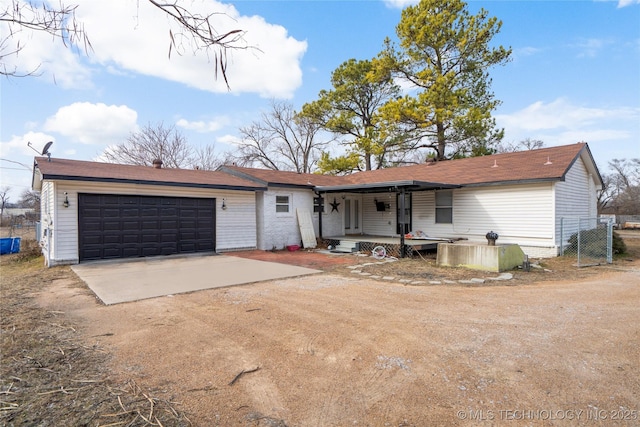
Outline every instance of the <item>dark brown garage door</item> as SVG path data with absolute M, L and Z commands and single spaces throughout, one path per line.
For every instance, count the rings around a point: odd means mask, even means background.
M 103 259 L 125 258 L 215 251 L 215 199 L 162 197 L 148 196 L 79 194 L 78 206 L 79 212 L 79 253 L 80 261 Z

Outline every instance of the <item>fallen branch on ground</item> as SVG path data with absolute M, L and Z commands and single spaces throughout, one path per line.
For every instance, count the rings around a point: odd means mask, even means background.
M 246 370 L 242 370 L 241 372 L 237 374 L 229 384 L 230 386 L 232 385 L 240 379 L 240 377 L 244 375 L 244 374 L 251 373 L 258 371 L 260 369 L 260 365 L 255 368 Z

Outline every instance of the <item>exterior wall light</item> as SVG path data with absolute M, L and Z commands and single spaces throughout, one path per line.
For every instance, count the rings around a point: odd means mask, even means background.
M 228 209 L 227 208 L 226 201 L 223 197 L 221 208 L 224 210 Z
M 63 205 L 66 209 L 67 208 L 70 206 L 70 203 L 68 199 L 68 193 L 66 192 L 64 192 L 65 200 L 64 198 Z

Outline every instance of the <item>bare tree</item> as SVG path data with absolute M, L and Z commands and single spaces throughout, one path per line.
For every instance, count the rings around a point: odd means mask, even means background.
M 615 177 L 611 174 L 601 174 L 603 189 L 598 193 L 597 200 L 597 211 L 600 213 L 606 212 L 611 203 L 613 199 L 613 195 L 612 190 L 613 186 L 612 183 Z
M 41 199 L 40 192 L 28 189 L 25 189 L 21 194 L 18 204 L 20 207 L 32 209 L 25 212 L 24 216 L 27 221 L 34 222 L 38 220 L 40 215 L 41 207 Z
M 194 169 L 215 170 L 225 162 L 215 153 L 215 145 L 211 144 L 203 147 L 199 147 L 194 149 L 191 159 L 191 165 Z
M 167 127 L 161 122 L 153 127 L 150 123 L 139 131 L 131 133 L 125 142 L 119 145 L 109 147 L 104 151 L 103 155 L 107 162 L 151 166 L 156 159 L 162 160 L 163 166 L 171 168 L 184 168 L 189 167 L 193 149 L 188 145 L 184 136 L 176 130 L 174 126 Z
M 0 21 L 4 27 L 0 39 L 0 74 L 15 77 L 37 75 L 37 69 L 23 74 L 18 73 L 17 68 L 7 68 L 6 58 L 18 54 L 24 47 L 19 40 L 13 44 L 18 32 L 29 30 L 48 33 L 68 47 L 81 45 L 87 55 L 92 49 L 91 43 L 82 23 L 77 20 L 76 15 L 77 5 L 68 6 L 61 2 L 58 7 L 53 7 L 44 2 L 28 2 L 20 0 L 11 0 L 1 6 Z M 214 20 L 221 13 L 212 13 L 204 15 L 193 13 L 188 9 L 180 5 L 178 0 L 162 2 L 154 0 L 146 0 L 165 14 L 178 25 L 178 31 L 169 30 L 169 58 L 174 51 L 180 55 L 189 50 L 193 52 L 200 51 L 213 52 L 215 79 L 220 73 L 228 87 L 227 71 L 227 50 L 232 49 L 244 49 L 248 47 L 242 42 L 245 31 L 236 29 L 221 33 L 217 32 Z
M 609 162 L 609 167 L 613 170 L 612 174 L 608 175 L 608 184 L 606 188 L 609 198 L 609 202 L 606 207 L 614 213 L 619 214 L 635 215 L 640 214 L 640 158 L 632 159 L 614 159 Z
M 9 193 L 11 189 L 9 186 L 3 186 L 0 190 L 0 218 L 4 215 L 4 211 L 5 207 L 8 202 L 9 198 L 10 198 Z
M 262 114 L 261 121 L 252 122 L 251 126 L 240 128 L 242 140 L 238 147 L 238 154 L 235 155 L 237 163 L 247 166 L 260 166 L 275 170 L 291 170 L 301 173 L 309 173 L 313 171 L 323 148 L 327 145 L 329 141 L 318 142 L 318 135 L 322 128 L 316 123 L 308 118 L 297 113 L 290 103 L 272 101 L 270 112 Z
M 156 159 L 163 161 L 163 167 L 183 169 L 190 168 L 208 170 L 214 170 L 223 163 L 216 155 L 214 144 L 198 148 L 191 146 L 183 135 L 173 126 L 167 127 L 161 122 L 155 125 L 148 124 L 139 131 L 131 133 L 124 143 L 109 147 L 102 153 L 102 157 L 106 162 L 115 163 L 151 166 Z
M 26 189 L 22 193 L 18 202 L 18 205 L 24 208 L 29 208 L 34 210 L 39 213 L 40 209 L 40 192 L 32 190 Z
M 506 142 L 498 144 L 497 149 L 497 153 L 503 153 L 523 151 L 539 149 L 544 147 L 545 145 L 544 141 L 530 138 L 527 138 L 516 143 L 514 142 L 508 143 Z
M 0 39 L 0 74 L 7 76 L 20 77 L 38 74 L 36 69 L 23 74 L 19 73 L 16 67 L 8 68 L 6 62 L 7 57 L 20 54 L 24 47 L 19 41 L 12 43 L 17 34 L 25 30 L 44 32 L 60 40 L 67 47 L 83 44 L 86 53 L 91 49 L 91 45 L 83 26 L 76 18 L 75 12 L 78 6 L 66 6 L 62 3 L 56 8 L 51 7 L 45 1 L 38 5 L 18 0 L 13 0 L 5 4 L 0 12 L 0 23 L 6 28 Z

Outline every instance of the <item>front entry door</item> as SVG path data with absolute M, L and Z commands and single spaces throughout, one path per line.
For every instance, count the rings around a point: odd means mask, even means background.
M 361 234 L 360 219 L 360 200 L 353 198 L 346 198 L 344 201 L 344 234 Z

